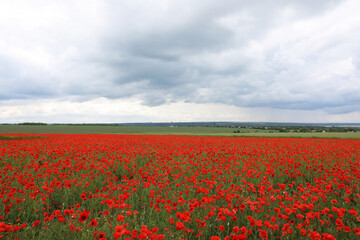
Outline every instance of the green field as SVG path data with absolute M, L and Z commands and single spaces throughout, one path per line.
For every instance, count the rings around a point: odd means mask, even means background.
M 235 128 L 221 127 L 158 127 L 136 126 L 98 126 L 64 125 L 0 125 L 0 133 L 57 133 L 80 134 L 142 134 L 165 135 L 195 135 L 218 136 L 241 136 L 248 137 L 252 136 L 257 137 L 293 137 L 316 138 L 345 138 L 360 139 L 360 132 L 324 132 L 326 133 L 318 132 L 303 133 L 297 132 L 279 132 L 266 130 L 252 129 L 241 129 L 242 133 L 234 133 Z

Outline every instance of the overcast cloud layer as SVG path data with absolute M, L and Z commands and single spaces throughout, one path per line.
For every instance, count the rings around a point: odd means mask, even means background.
M 214 111 L 213 107 L 218 106 L 217 112 L 203 120 L 220 120 L 217 116 L 222 113 L 221 120 L 230 113 L 228 120 L 252 120 L 252 116 L 258 121 L 279 121 L 277 117 L 269 117 L 282 111 L 293 115 L 280 121 L 287 121 L 356 121 L 360 111 L 360 0 L 343 1 L 337 0 L 312 1 L 308 0 L 288 1 L 244 1 L 234 0 L 222 1 L 200 0 L 196 1 L 134 0 L 115 1 L 91 0 L 52 1 L 40 0 L 1 0 L 0 5 L 0 122 L 37 121 L 32 105 L 45 106 L 38 120 L 49 122 L 55 120 L 70 122 L 80 119 L 90 122 L 91 111 L 81 113 L 85 103 L 92 104 L 97 101 L 111 109 L 131 107 L 139 111 L 108 112 L 94 111 L 102 117 L 98 121 L 168 121 L 182 119 L 190 121 L 199 120 L 194 112 L 201 112 L 198 108 Z M 72 111 L 67 108 L 66 116 L 61 114 L 61 109 L 72 104 L 81 108 Z M 183 117 L 179 115 L 186 104 L 194 109 L 186 111 L 191 117 Z M 167 109 L 168 115 L 155 117 L 153 113 L 161 109 Z M 178 114 L 169 112 L 171 105 Z M 263 119 L 255 111 L 264 112 Z M 46 110 L 50 102 L 53 110 Z M 311 115 L 323 117 L 309 119 Z M 72 114 L 79 117 L 71 119 Z

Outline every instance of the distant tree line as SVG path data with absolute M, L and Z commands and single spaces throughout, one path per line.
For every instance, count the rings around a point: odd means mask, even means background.
M 121 124 L 113 123 L 66 123 L 62 124 L 60 123 L 56 123 L 54 124 L 50 124 L 53 125 L 59 125 L 76 126 L 121 126 Z
M 75 126 L 121 126 L 121 124 L 113 123 L 57 123 L 51 124 L 39 122 L 25 122 L 21 123 L 1 123 L 0 125 L 38 125 L 42 126 L 49 125 L 58 125 Z
M 26 122 L 22 123 L 18 123 L 17 125 L 49 125 L 47 123 L 37 122 Z
M 270 130 L 278 132 L 359 132 L 360 130 L 360 128 L 352 127 L 333 127 L 313 126 L 302 126 L 294 127 L 296 126 L 292 127 L 255 127 L 254 129 Z

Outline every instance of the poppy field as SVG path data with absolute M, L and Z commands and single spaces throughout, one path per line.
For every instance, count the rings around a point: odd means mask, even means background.
M 350 239 L 360 239 L 360 139 L 276 138 L 139 135 L 79 134 L 39 134 L 35 135 L 14 134 L 0 140 L 0 239 L 189 239 Z

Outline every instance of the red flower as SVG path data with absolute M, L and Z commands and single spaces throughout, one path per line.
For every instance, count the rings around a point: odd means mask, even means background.
M 98 221 L 96 219 L 92 219 L 90 222 L 90 226 L 95 227 L 99 226 L 98 225 Z
M 31 226 L 34 227 L 38 226 L 41 222 L 38 220 L 34 221 L 34 224 Z
M 344 224 L 342 220 L 340 219 L 336 219 L 335 221 L 337 226 L 341 226 L 340 227 L 344 226 Z
M 185 228 L 184 224 L 181 222 L 176 222 L 176 229 L 179 230 L 184 230 Z
M 161 234 L 157 236 L 157 240 L 164 240 L 165 238 L 166 237 L 162 234 Z
M 64 222 L 67 220 L 63 217 L 65 216 L 59 215 L 58 214 L 58 218 L 57 218 L 59 222 Z
M 138 239 L 146 239 L 147 238 L 147 234 L 145 233 L 141 233 L 140 235 L 139 233 Z
M 117 218 L 118 221 L 123 222 L 125 220 L 125 216 L 122 215 L 118 215 Z
M 261 239 L 266 239 L 267 240 L 268 239 L 268 235 L 266 230 L 259 229 L 259 235 Z
M 89 212 L 85 210 L 86 211 L 81 212 L 79 217 L 78 220 L 78 221 L 82 223 L 86 220 L 88 219 L 89 215 L 90 212 Z
M 233 238 L 235 240 L 243 240 L 247 239 L 247 235 L 245 234 L 242 234 L 238 235 L 234 235 Z
M 93 235 L 95 239 L 99 239 L 100 240 L 105 239 L 106 235 L 104 232 L 100 231 L 95 231 L 93 234 Z
M 255 219 L 251 219 L 250 221 L 250 225 L 253 227 L 254 227 L 256 223 Z
M 263 225 L 262 221 L 260 220 L 256 220 L 258 221 L 254 221 L 256 222 L 256 226 L 258 227 L 262 227 Z
M 125 229 L 124 225 L 119 225 L 121 226 L 116 226 L 115 229 L 116 232 L 113 235 L 115 239 L 116 237 L 116 239 L 121 237 L 122 235 L 126 234 L 127 230 L 130 234 L 130 231 L 126 229 Z M 136 233 L 137 235 L 137 232 Z
M 322 234 L 323 238 L 321 239 L 326 240 L 336 240 L 336 239 L 333 235 L 326 233 L 324 233 Z
M 137 236 L 138 232 L 135 228 L 134 230 L 132 230 L 131 234 L 132 238 L 136 238 Z
M 349 210 L 348 209 L 348 213 L 349 213 L 355 216 L 358 214 L 358 211 L 357 211 L 353 209 Z
M 321 238 L 322 238 L 320 234 L 314 231 L 313 231 L 309 234 L 309 238 L 312 239 L 321 240 Z
M 293 211 L 289 208 L 285 208 L 285 211 L 287 215 L 290 215 L 292 212 Z
M 87 200 L 87 196 L 85 194 L 81 194 L 81 196 L 80 196 L 84 201 Z

